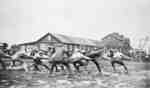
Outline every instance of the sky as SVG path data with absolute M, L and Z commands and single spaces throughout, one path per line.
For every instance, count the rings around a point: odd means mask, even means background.
M 139 38 L 150 35 L 150 24 L 149 26 L 150 20 L 150 0 L 0 0 L 0 41 L 3 42 L 7 42 L 11 44 L 17 44 L 19 43 L 28 42 L 36 40 L 44 35 L 49 32 L 52 33 L 56 33 L 74 36 L 99 40 L 103 37 L 110 33 L 114 32 L 118 32 L 123 35 L 130 38 L 131 40 L 132 45 L 134 46 L 138 45 L 138 42 Z

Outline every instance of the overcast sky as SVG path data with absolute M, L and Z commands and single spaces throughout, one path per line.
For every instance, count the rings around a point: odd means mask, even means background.
M 12 44 L 14 43 L 18 43 L 36 40 L 48 32 L 53 33 L 59 33 L 68 35 L 81 37 L 86 38 L 90 38 L 99 40 L 106 35 L 112 32 L 118 32 L 125 35 L 126 36 L 131 38 L 133 46 L 135 43 L 136 45 L 136 40 L 142 36 L 149 35 L 150 35 L 150 0 L 0 0 L 0 41 L 4 42 L 8 42 Z

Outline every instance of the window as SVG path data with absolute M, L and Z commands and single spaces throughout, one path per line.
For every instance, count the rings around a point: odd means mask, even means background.
M 48 36 L 48 40 L 50 41 L 51 40 L 51 36 Z
M 42 43 L 40 45 L 40 49 L 43 50 L 47 50 L 48 48 L 48 44 Z

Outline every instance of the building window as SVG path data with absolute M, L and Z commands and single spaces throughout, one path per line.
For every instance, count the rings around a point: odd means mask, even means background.
M 73 44 L 72 47 L 72 51 L 74 51 L 75 46 Z
M 68 45 L 68 50 L 71 51 L 72 49 L 72 45 Z
M 75 46 L 71 45 L 71 51 L 73 51 L 73 47 Z
M 65 50 L 68 50 L 68 46 L 65 44 L 64 46 Z
M 51 36 L 48 36 L 48 40 L 50 41 L 51 40 Z
M 48 44 L 42 43 L 40 45 L 40 49 L 43 50 L 48 50 Z

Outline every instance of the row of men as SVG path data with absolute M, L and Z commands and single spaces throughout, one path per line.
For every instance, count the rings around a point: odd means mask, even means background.
M 76 69 L 79 70 L 79 66 L 80 66 L 84 65 L 82 61 L 84 60 L 88 61 L 92 61 L 96 66 L 99 72 L 101 72 L 101 69 L 99 64 L 96 58 L 99 57 L 103 57 L 103 55 L 104 55 L 106 59 L 107 58 L 109 58 L 111 62 L 113 69 L 116 70 L 115 67 L 115 65 L 116 63 L 122 65 L 128 73 L 128 70 L 126 66 L 125 65 L 122 60 L 118 59 L 116 59 L 117 56 L 117 58 L 119 57 L 120 59 L 122 54 L 117 52 L 118 53 L 114 53 L 114 51 L 110 50 L 108 54 L 105 56 L 105 54 L 103 54 L 101 50 L 99 51 L 97 51 L 93 53 L 92 52 L 88 55 L 82 52 L 80 51 L 82 50 L 75 49 L 74 53 L 70 55 L 70 53 L 66 50 L 65 49 L 63 46 L 64 45 L 58 45 L 55 47 L 53 47 L 50 58 L 49 62 L 53 63 L 52 64 L 51 69 L 49 69 L 49 67 L 42 62 L 40 58 L 41 58 L 41 55 L 36 53 L 38 52 L 37 51 L 33 51 L 31 54 L 32 57 L 33 55 L 34 61 L 34 65 L 35 69 L 39 70 L 38 65 L 42 65 L 43 66 L 47 69 L 52 73 L 54 68 L 57 67 L 57 64 L 61 64 L 65 66 L 66 66 L 66 67 L 71 74 L 71 69 L 69 65 L 70 62 L 73 63 Z M 2 52 L 3 51 L 4 52 L 7 47 L 5 46 L 4 45 L 1 49 Z M 2 67 L 4 65 L 3 61 L 1 60 Z M 1 51 L 1 55 L 2 55 L 2 53 Z M 69 56 L 69 60 L 68 58 Z
M 53 70 L 53 67 L 56 66 L 57 63 L 64 63 L 62 64 L 67 65 L 67 63 L 65 63 L 65 60 L 63 60 L 67 58 L 68 59 L 67 57 L 69 57 L 69 59 L 72 59 L 71 61 L 74 62 L 79 62 L 79 63 L 76 64 L 82 65 L 83 63 L 79 61 L 83 60 L 81 59 L 87 60 L 91 60 L 91 58 L 95 57 L 96 55 L 97 54 L 98 56 L 104 57 L 110 60 L 111 60 L 111 64 L 114 70 L 116 70 L 115 67 L 115 65 L 116 63 L 122 65 L 126 71 L 127 73 L 128 71 L 128 69 L 127 68 L 121 59 L 120 59 L 123 55 L 123 54 L 117 51 L 111 50 L 106 54 L 108 55 L 104 55 L 102 56 L 100 52 L 98 52 L 98 54 L 96 50 L 96 54 L 95 55 L 95 51 L 93 54 L 90 55 L 94 55 L 93 56 L 88 56 L 90 57 L 87 56 L 85 51 L 77 49 L 74 49 L 76 50 L 72 53 L 74 54 L 70 54 L 67 50 L 64 50 L 66 49 L 62 47 L 64 46 L 56 46 L 58 47 L 53 47 L 52 49 L 51 56 L 52 54 L 51 58 L 53 61 L 52 69 L 50 70 Z M 36 66 L 36 70 L 37 68 L 38 70 L 37 65 L 41 65 L 48 69 L 48 67 L 41 63 L 43 62 L 39 61 L 41 60 L 36 58 L 40 58 L 40 57 L 39 55 L 35 55 L 34 59 L 35 58 L 37 59 L 34 60 L 37 60 L 37 64 L 35 64 Z M 101 72 L 101 70 L 99 66 L 97 65 L 96 65 L 99 71 Z M 95 59 L 93 59 L 92 60 L 94 60 L 95 64 L 96 63 Z M 63 58 L 65 57 L 66 57 L 66 58 Z M 41 55 L 42 57 L 42 54 Z M 68 55 L 65 55 L 66 54 Z
M 31 57 L 32 57 L 32 58 L 34 62 L 34 66 L 36 70 L 39 70 L 38 65 L 41 65 L 47 68 L 48 70 L 48 66 L 46 66 L 46 65 L 42 63 L 41 58 L 51 58 L 49 57 L 54 58 L 56 59 L 52 62 L 57 61 L 56 64 L 59 60 L 59 58 L 61 62 L 64 57 L 72 56 L 70 55 L 73 53 L 66 50 L 64 50 L 66 49 L 61 46 L 63 45 L 59 46 L 61 45 L 56 45 L 58 46 L 54 47 L 49 48 L 48 52 L 46 53 L 44 53 L 40 51 L 36 50 L 32 50 L 28 56 Z M 5 63 L 2 59 L 2 58 L 9 57 L 10 54 L 11 58 L 12 59 L 14 60 L 12 64 L 14 67 L 15 63 L 15 60 L 19 58 L 20 54 L 28 55 L 25 53 L 27 52 L 17 51 L 19 50 L 15 51 L 16 50 L 15 48 L 11 49 L 8 49 L 8 45 L 7 43 L 3 43 L 2 45 L 1 43 L 0 50 L 0 62 L 4 70 L 5 68 L 6 70 L 6 67 Z M 11 52 L 14 51 L 14 53 L 9 53 Z M 11 51 L 9 52 L 7 51 Z M 84 53 L 83 51 L 82 53 Z M 62 56 L 63 58 L 61 58 Z

